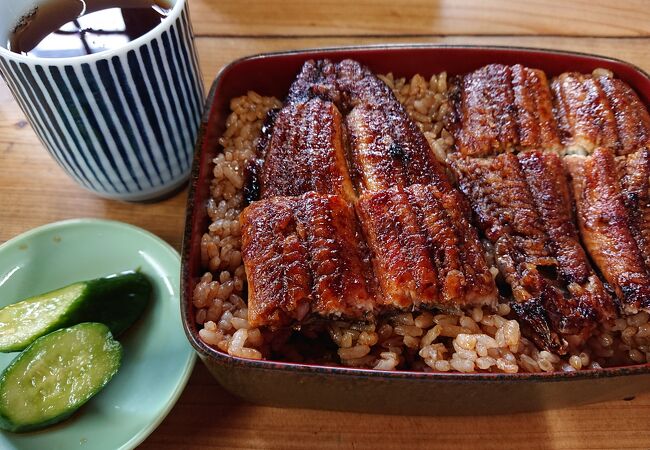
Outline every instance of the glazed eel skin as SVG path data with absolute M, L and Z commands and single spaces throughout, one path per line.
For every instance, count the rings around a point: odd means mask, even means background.
M 452 77 L 450 81 L 450 95 L 452 112 L 447 119 L 447 127 L 454 136 L 456 143 L 457 151 L 466 156 L 487 156 L 520 150 L 541 149 L 558 151 L 560 147 L 560 140 L 556 121 L 553 114 L 553 106 L 551 92 L 544 72 L 519 65 L 509 66 L 497 64 L 491 64 L 465 75 Z
M 442 192 L 434 185 L 422 185 L 416 184 L 403 189 L 398 186 L 382 191 L 364 193 L 356 206 L 363 231 L 373 255 L 373 265 L 375 273 L 383 292 L 383 305 L 401 309 L 432 307 L 449 311 L 458 311 L 462 306 L 479 305 L 495 305 L 497 298 L 496 286 L 474 228 L 470 225 L 464 198 L 458 191 Z
M 265 149 L 260 183 L 262 199 L 277 196 L 296 196 L 312 191 L 325 194 L 339 195 L 351 202 L 357 197 L 348 172 L 345 153 L 343 119 L 338 109 L 333 103 L 317 98 L 313 98 L 303 102 L 289 103 L 279 111 L 275 117 L 272 134 Z
M 615 292 L 623 313 L 632 315 L 642 309 L 650 309 L 650 218 L 650 193 L 649 189 L 650 169 L 650 152 L 646 147 L 626 156 L 615 157 L 613 149 L 599 148 L 589 157 L 575 155 L 567 156 L 565 162 L 571 180 L 578 218 L 578 223 L 584 244 L 594 262 L 609 285 Z
M 353 208 L 339 196 L 310 192 L 298 197 L 274 197 L 254 202 L 243 211 L 240 219 L 242 226 L 242 254 L 248 280 L 248 295 L 249 321 L 252 326 L 264 325 L 274 328 L 293 325 L 313 316 L 365 320 L 374 313 L 378 294 L 375 288 L 367 249 L 359 229 Z
M 336 64 L 328 60 L 307 61 L 291 87 L 283 108 L 277 113 L 269 139 L 264 142 L 260 157 L 262 167 L 260 181 L 262 198 L 278 195 L 299 195 L 312 190 L 321 193 L 343 195 L 349 202 L 356 199 L 349 180 L 353 181 L 357 192 L 375 191 L 397 186 L 407 187 L 412 184 L 435 184 L 449 192 L 452 187 L 424 136 L 394 95 L 390 88 L 365 67 L 355 61 L 345 60 Z M 345 154 L 349 157 L 349 164 L 345 164 Z
M 311 192 L 297 197 L 274 197 L 253 202 L 242 214 L 242 254 L 248 279 L 249 322 L 254 326 L 264 325 L 274 328 L 296 325 L 313 318 L 341 318 L 349 320 L 373 320 L 379 313 L 432 307 L 454 312 L 467 305 L 495 305 L 497 298 L 497 290 L 476 233 L 462 211 L 457 207 L 461 194 L 444 195 L 432 185 L 412 185 L 405 189 L 397 187 L 382 191 L 364 194 L 356 206 L 360 223 L 353 208 L 342 197 Z
M 568 334 L 587 336 L 599 321 L 614 318 L 615 308 L 601 281 L 594 272 L 581 245 L 572 219 L 568 188 L 560 158 L 556 153 L 533 151 L 518 154 L 506 153 L 490 158 L 476 158 L 457 155 L 451 161 L 460 187 L 469 199 L 479 226 L 493 247 L 499 270 L 512 292 L 512 307 L 522 321 L 532 329 L 535 339 L 542 347 L 563 353 L 567 345 L 561 335 Z
M 561 137 L 567 153 L 590 154 L 598 147 L 604 147 L 612 149 L 616 155 L 627 155 L 636 151 L 641 147 L 650 145 L 650 115 L 634 91 L 623 81 L 604 74 L 596 75 L 588 75 L 577 73 L 564 73 L 554 79 L 551 86 L 554 97 L 554 111 L 557 119 Z
M 587 74 L 568 72 L 555 77 L 550 84 L 542 71 L 517 65 L 511 66 L 491 64 L 470 73 L 450 78 L 450 97 L 452 108 L 446 126 L 455 137 L 457 151 L 466 156 L 488 156 L 504 153 L 538 149 L 569 154 L 590 154 L 599 146 L 610 148 L 619 156 L 631 154 L 642 147 L 650 145 L 650 114 L 632 88 L 623 81 L 604 71 Z

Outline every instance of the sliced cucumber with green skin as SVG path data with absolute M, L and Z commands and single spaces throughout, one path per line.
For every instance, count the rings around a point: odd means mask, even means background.
M 144 310 L 151 296 L 152 286 L 146 276 L 138 272 L 126 272 L 106 277 L 73 284 L 60 289 L 33 297 L 0 309 L 0 352 L 20 351 L 24 349 L 38 338 L 57 329 L 84 322 L 101 322 L 108 326 L 115 336 L 119 336 L 134 323 Z
M 100 323 L 84 323 L 56 331 L 38 339 L 19 355 L 11 363 L 0 376 L 0 428 L 14 432 L 23 432 L 35 430 L 61 421 L 67 418 L 105 386 L 117 372 L 120 366 L 122 355 L 122 346 L 113 337 L 108 327 Z

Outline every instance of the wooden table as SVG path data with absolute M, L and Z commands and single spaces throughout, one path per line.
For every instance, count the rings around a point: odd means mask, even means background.
M 506 1 L 502 0 L 374 1 L 293 0 L 275 1 L 190 0 L 204 82 L 207 87 L 219 69 L 237 57 L 262 52 L 312 47 L 397 42 L 515 45 L 583 51 L 622 58 L 650 72 L 650 6 L 647 1 L 569 0 Z M 650 448 L 650 394 L 641 395 L 630 401 L 618 401 L 556 411 L 505 416 L 461 418 L 445 417 L 432 418 L 385 416 L 262 407 L 245 403 L 223 391 L 199 362 L 184 393 L 168 417 L 142 445 L 143 449 L 281 448 L 430 448 L 436 444 L 444 447 L 529 448 Z M 0 81 L 0 242 L 39 225 L 72 217 L 97 217 L 125 221 L 149 230 L 180 249 L 187 192 L 157 204 L 130 204 L 100 199 L 77 187 L 45 152 L 4 84 Z

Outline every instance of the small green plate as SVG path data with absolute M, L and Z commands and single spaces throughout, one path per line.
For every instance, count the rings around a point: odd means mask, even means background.
M 154 293 L 151 304 L 143 316 L 120 339 L 124 347 L 124 357 L 120 371 L 103 390 L 66 421 L 38 432 L 19 434 L 0 431 L 0 449 L 68 450 L 75 449 L 110 450 L 134 448 L 152 432 L 170 411 L 186 384 L 194 364 L 195 354 L 184 334 L 179 311 L 180 261 L 178 253 L 161 239 L 137 227 L 117 222 L 89 219 L 79 219 L 50 224 L 27 232 L 0 246 L 0 307 L 33 295 L 49 291 L 74 282 L 138 268 L 149 277 L 154 285 Z M 4 369 L 18 353 L 0 354 L 0 371 Z

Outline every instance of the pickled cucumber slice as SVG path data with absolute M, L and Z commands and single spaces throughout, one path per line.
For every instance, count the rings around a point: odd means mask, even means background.
M 57 290 L 33 297 L 0 309 L 0 352 L 21 351 L 41 336 L 57 329 L 84 322 L 101 322 L 108 326 L 116 337 L 123 333 L 141 314 L 145 308 L 151 295 L 152 287 L 146 276 L 138 272 L 126 272 L 107 277 L 73 284 Z
M 15 432 L 23 432 L 39 429 L 66 419 L 104 387 L 118 371 L 122 356 L 122 346 L 113 337 L 108 327 L 100 323 L 82 323 L 69 328 L 62 329 L 39 338 L 13 360 L 0 376 L 0 428 Z

